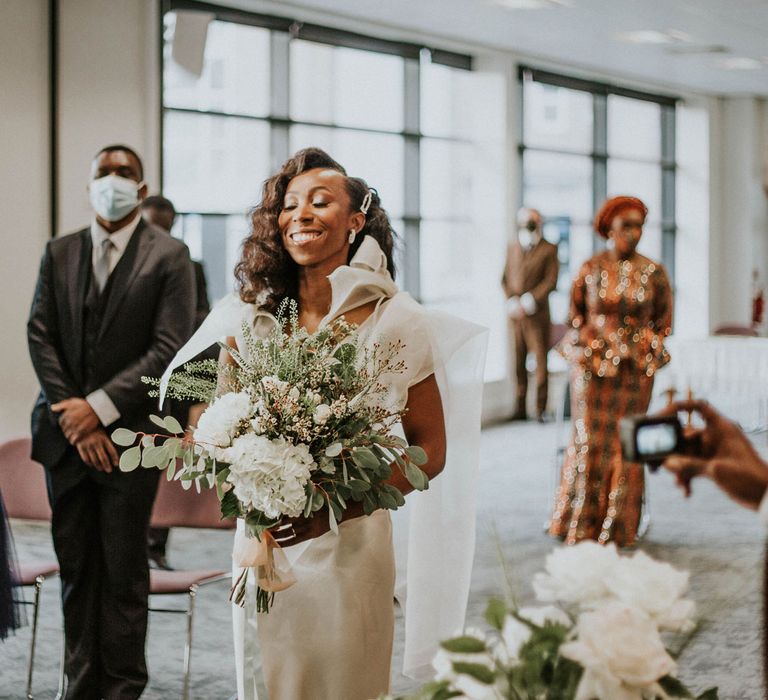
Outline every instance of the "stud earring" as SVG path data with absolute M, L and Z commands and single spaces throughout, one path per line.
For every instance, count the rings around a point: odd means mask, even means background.
M 351 229 L 349 235 L 348 239 L 350 244 L 354 242 L 356 234 L 357 233 L 355 229 Z

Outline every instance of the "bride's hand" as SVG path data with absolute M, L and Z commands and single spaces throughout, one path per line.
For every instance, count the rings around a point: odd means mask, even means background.
M 279 525 L 269 530 L 277 542 L 283 549 L 320 536 L 331 530 L 326 506 L 310 518 L 305 518 L 301 516 L 294 518 L 284 518 Z

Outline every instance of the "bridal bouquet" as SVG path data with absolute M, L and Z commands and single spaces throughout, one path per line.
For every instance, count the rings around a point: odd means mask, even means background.
M 694 630 L 694 602 L 684 598 L 689 575 L 639 552 L 631 556 L 620 556 L 613 545 L 603 546 L 590 541 L 556 550 L 546 558 L 546 571 L 536 575 L 533 584 L 537 599 L 545 605 L 512 610 L 501 600 L 491 600 L 485 618 L 494 630 L 489 636 L 475 629 L 443 642 L 433 663 L 438 679 L 405 700 L 445 700 L 452 697 L 473 700 L 665 700 L 696 697 L 700 700 L 717 700 L 718 694 L 714 688 L 695 696 L 676 677 L 675 655 L 666 648 L 662 636 L 674 635 L 687 641 Z
M 256 609 L 267 611 L 275 592 L 292 584 L 290 573 L 274 563 L 276 543 L 270 531 L 285 518 L 325 516 L 335 533 L 349 501 L 362 502 L 366 515 L 379 508 L 396 509 L 405 503 L 402 493 L 387 481 L 397 467 L 416 490 L 428 488 L 428 477 L 419 467 L 426 463 L 426 452 L 391 433 L 393 426 L 402 418 L 402 412 L 388 406 L 386 376 L 404 372 L 405 366 L 397 357 L 403 346 L 399 341 L 368 343 L 355 327 L 340 319 L 311 334 L 299 326 L 295 302 L 281 306 L 275 328 L 266 338 L 257 337 L 244 325 L 245 347 L 239 351 L 225 346 L 235 363 L 222 366 L 211 360 L 189 363 L 170 377 L 168 397 L 210 402 L 191 437 L 173 417 L 149 416 L 165 433 L 145 434 L 119 428 L 111 435 L 114 442 L 128 448 L 120 455 L 120 470 L 128 471 L 141 467 L 166 469 L 167 479 L 180 479 L 185 486 L 216 488 L 223 517 L 241 517 L 256 542 L 255 551 L 235 554 L 240 565 L 256 567 L 259 580 Z M 236 602 L 243 603 L 247 568 L 233 591 Z M 158 380 L 144 379 L 157 388 Z

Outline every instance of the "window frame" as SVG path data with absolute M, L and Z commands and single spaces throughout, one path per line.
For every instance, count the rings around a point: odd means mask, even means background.
M 656 103 L 660 108 L 659 126 L 661 137 L 661 158 L 651 161 L 660 168 L 661 186 L 661 207 L 660 216 L 662 261 L 673 281 L 675 273 L 675 245 L 677 226 L 675 209 L 676 197 L 676 108 L 679 98 L 674 96 L 652 93 L 618 85 L 579 78 L 519 64 L 518 69 L 519 102 L 521 106 L 518 139 L 520 193 L 518 205 L 522 206 L 525 181 L 524 157 L 527 150 L 560 154 L 570 153 L 567 149 L 530 146 L 525 141 L 525 108 L 524 86 L 528 81 L 590 93 L 593 98 L 593 139 L 591 153 L 578 153 L 592 160 L 592 185 L 593 217 L 607 197 L 608 185 L 607 178 L 608 162 L 611 157 L 608 151 L 608 97 L 612 95 Z M 593 235 L 592 252 L 598 252 L 604 245 L 603 240 Z M 621 158 L 621 160 L 642 161 L 632 158 Z
M 270 167 L 275 171 L 289 156 L 290 127 L 306 126 L 400 136 L 403 140 L 404 148 L 403 181 L 404 193 L 400 244 L 407 255 L 402 256 L 404 289 L 420 300 L 420 229 L 422 217 L 420 199 L 420 146 L 422 138 L 456 140 L 448 137 L 431 136 L 422 133 L 420 122 L 421 76 L 420 66 L 426 52 L 432 62 L 455 69 L 472 71 L 474 65 L 472 56 L 413 43 L 394 41 L 300 21 L 289 17 L 269 15 L 216 5 L 196 0 L 164 0 L 159 4 L 160 112 L 160 175 L 161 189 L 166 183 L 164 122 L 166 114 L 173 113 L 254 120 L 269 124 L 270 133 Z M 213 21 L 228 22 L 270 30 L 270 112 L 266 117 L 232 112 L 166 106 L 164 85 L 165 57 L 164 18 L 167 13 L 181 10 L 211 13 Z M 345 126 L 327 122 L 295 119 L 290 116 L 289 106 L 290 84 L 290 42 L 296 39 L 333 46 L 393 55 L 403 58 L 403 87 L 404 113 L 403 128 L 399 130 Z M 179 215 L 219 216 L 232 214 L 228 212 L 179 210 Z

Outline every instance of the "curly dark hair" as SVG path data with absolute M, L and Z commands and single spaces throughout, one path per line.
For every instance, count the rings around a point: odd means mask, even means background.
M 279 171 L 264 183 L 261 202 L 250 212 L 251 232 L 244 242 L 241 258 L 235 268 L 240 297 L 244 302 L 259 304 L 261 308 L 274 313 L 286 297 L 296 298 L 298 291 L 298 267 L 288 254 L 283 245 L 278 222 L 288 184 L 293 178 L 306 171 L 319 168 L 336 170 L 346 177 L 346 187 L 352 211 L 359 210 L 365 196 L 371 190 L 372 198 L 362 233 L 374 237 L 386 256 L 388 270 L 394 280 L 395 272 L 393 253 L 396 234 L 375 190 L 371 189 L 363 179 L 348 176 L 346 170 L 324 151 L 318 148 L 307 148 L 297 152 L 285 162 Z M 364 235 L 358 235 L 350 246 L 349 259 L 353 256 L 362 243 Z

